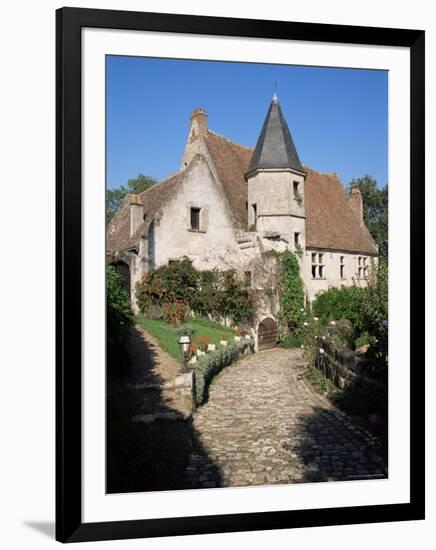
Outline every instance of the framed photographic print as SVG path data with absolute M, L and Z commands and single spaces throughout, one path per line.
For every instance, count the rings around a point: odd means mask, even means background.
M 424 101 L 424 31 L 65 8 L 57 10 L 57 540 L 68 542 L 424 519 L 424 299 Z

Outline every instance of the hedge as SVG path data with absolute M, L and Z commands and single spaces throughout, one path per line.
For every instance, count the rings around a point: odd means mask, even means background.
M 194 368 L 195 387 L 194 394 L 194 398 L 197 406 L 203 404 L 207 399 L 208 393 L 208 389 L 214 377 L 224 368 L 232 363 L 237 361 L 241 356 L 249 352 L 254 352 L 254 340 L 250 338 L 237 342 L 233 342 L 225 347 L 221 347 L 215 351 L 210 352 L 200 358 Z

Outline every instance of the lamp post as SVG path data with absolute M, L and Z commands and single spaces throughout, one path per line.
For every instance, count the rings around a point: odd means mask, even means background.
M 183 370 L 186 371 L 187 369 L 187 362 L 189 355 L 189 350 L 191 342 L 191 339 L 189 335 L 181 335 L 178 342 L 184 361 Z

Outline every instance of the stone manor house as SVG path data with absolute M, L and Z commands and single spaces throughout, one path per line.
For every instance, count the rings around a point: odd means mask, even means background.
M 195 109 L 191 116 L 188 137 L 179 171 L 141 194 L 127 196 L 107 228 L 107 259 L 118 267 L 131 291 L 132 301 L 135 308 L 134 287 L 145 271 L 188 257 L 197 269 L 236 269 L 259 292 L 273 284 L 268 276 L 274 269 L 268 251 L 281 252 L 289 248 L 298 254 L 308 302 L 329 286 L 351 285 L 354 279 L 365 286 L 372 257 L 377 257 L 378 251 L 363 221 L 363 206 L 360 191 L 355 189 L 347 193 L 335 173 L 318 172 L 301 163 L 294 143 L 275 93 L 254 150 L 231 141 L 209 129 L 207 114 L 203 109 Z M 265 300 L 257 313 L 257 326 L 268 326 L 274 333 L 275 315 L 273 304 Z

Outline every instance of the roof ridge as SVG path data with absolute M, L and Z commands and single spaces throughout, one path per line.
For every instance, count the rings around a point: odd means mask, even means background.
M 310 166 L 304 163 L 302 163 L 302 166 L 307 169 L 317 174 L 327 176 L 331 176 L 335 177 L 340 180 L 339 176 L 338 176 L 337 172 L 326 172 L 313 168 Z
M 255 150 L 254 149 L 253 147 L 246 146 L 236 142 L 226 137 L 211 129 L 208 129 L 208 133 L 211 133 L 215 135 L 232 144 L 244 149 L 251 151 Z
M 172 173 L 164 179 L 159 181 L 148 188 L 139 193 L 141 197 L 145 196 L 148 192 L 152 190 L 156 190 L 160 185 L 164 184 L 169 181 L 172 180 L 182 174 L 185 170 L 184 168 L 184 170 L 176 171 Z

